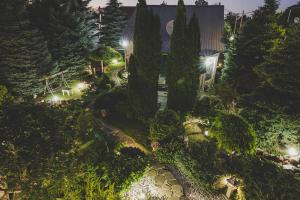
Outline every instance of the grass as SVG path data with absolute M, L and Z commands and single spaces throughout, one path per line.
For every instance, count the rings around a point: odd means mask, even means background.
M 69 96 L 67 95 L 63 96 L 62 92 L 60 91 L 62 90 L 60 90 L 56 92 L 55 91 L 53 95 L 58 97 L 61 101 L 65 101 L 81 99 L 81 98 L 84 93 L 83 91 L 82 93 L 82 91 L 78 89 L 78 84 L 82 82 L 78 80 L 77 80 L 75 81 L 74 81 L 70 84 L 69 85 L 72 90 L 73 94 Z M 52 94 L 48 94 L 45 98 L 45 99 L 47 102 L 52 100 L 53 97 Z

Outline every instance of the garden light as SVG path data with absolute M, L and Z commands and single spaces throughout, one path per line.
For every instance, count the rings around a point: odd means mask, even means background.
M 84 83 L 78 83 L 77 88 L 79 90 L 84 90 L 86 88 L 86 84 Z
M 235 38 L 233 34 L 231 37 L 230 35 L 229 41 L 233 41 Z
M 61 100 L 60 99 L 58 96 L 53 96 L 52 98 L 52 102 L 57 103 Z
M 118 64 L 119 63 L 117 59 L 113 59 L 112 62 L 114 64 Z
M 207 130 L 204 132 L 205 136 L 208 136 L 209 135 L 209 131 Z
M 292 147 L 289 147 L 287 150 L 288 155 L 292 157 L 294 157 L 298 155 L 299 153 L 296 148 Z
M 126 40 L 122 40 L 121 42 L 121 46 L 125 48 L 128 46 L 128 41 Z

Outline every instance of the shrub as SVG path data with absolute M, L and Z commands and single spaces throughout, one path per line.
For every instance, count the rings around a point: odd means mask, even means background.
M 215 120 L 211 131 L 216 139 L 219 146 L 229 152 L 233 152 L 234 151 L 238 153 L 246 154 L 250 154 L 254 152 L 256 147 L 256 134 L 251 126 L 246 120 L 239 116 L 234 114 L 219 113 Z
M 151 121 L 150 126 L 150 139 L 153 141 L 166 142 L 171 140 L 175 138 L 183 133 L 183 127 L 180 118 L 175 111 L 171 110 L 163 110 L 165 111 L 160 111 L 156 114 L 154 119 Z
M 122 55 L 119 52 L 112 48 L 111 47 L 102 45 L 100 48 L 92 52 L 88 55 L 88 59 L 92 61 L 96 61 L 98 62 L 103 60 L 105 65 L 109 65 L 110 64 L 112 59 L 118 59 L 116 60 L 122 59 Z
M 205 96 L 200 99 L 200 100 L 196 102 L 194 107 L 193 110 L 193 115 L 197 116 L 206 117 L 216 116 L 218 110 L 222 110 L 224 109 L 221 101 L 219 98 L 211 96 Z

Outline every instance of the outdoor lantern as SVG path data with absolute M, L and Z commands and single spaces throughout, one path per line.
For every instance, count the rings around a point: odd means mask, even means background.
M 126 48 L 128 45 L 128 41 L 126 40 L 122 40 L 121 42 L 121 46 L 124 48 Z

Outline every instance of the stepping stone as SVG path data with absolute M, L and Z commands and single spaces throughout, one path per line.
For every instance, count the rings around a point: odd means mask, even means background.
M 155 186 L 156 184 L 159 188 L 160 187 L 164 184 L 165 180 L 165 177 L 160 175 L 159 175 L 155 177 Z
M 182 197 L 183 195 L 183 189 L 181 185 L 174 185 L 172 186 L 171 186 L 173 193 L 174 196 L 177 197 Z
M 172 173 L 171 172 L 167 172 L 163 175 L 165 176 L 167 180 L 176 180 Z

